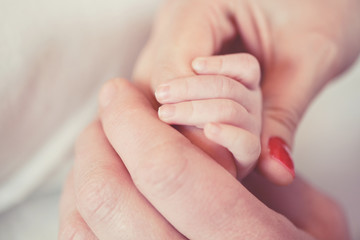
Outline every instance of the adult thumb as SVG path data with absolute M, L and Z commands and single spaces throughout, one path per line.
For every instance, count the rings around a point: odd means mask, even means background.
M 141 53 L 134 70 L 133 79 L 137 82 L 142 82 L 148 85 L 150 80 L 152 93 L 159 85 L 175 78 L 191 76 L 196 75 L 191 66 L 191 62 L 198 57 L 212 56 L 220 51 L 224 42 L 228 42 L 231 39 L 236 39 L 237 30 L 232 21 L 228 16 L 229 8 L 227 1 L 166 1 L 158 13 L 153 26 L 149 40 Z
M 332 60 L 336 54 L 336 50 L 331 45 L 316 49 L 316 54 L 310 52 L 312 48 L 307 51 L 303 51 L 294 57 L 297 61 L 292 60 L 284 61 L 275 64 L 271 68 L 264 76 L 262 88 L 263 94 L 263 124 L 261 140 L 262 148 L 262 152 L 257 166 L 259 171 L 272 182 L 281 185 L 286 185 L 292 182 L 295 176 L 294 164 L 291 154 L 294 143 L 294 136 L 298 125 L 304 113 L 313 99 L 332 76 L 328 75 L 327 71 L 333 63 Z

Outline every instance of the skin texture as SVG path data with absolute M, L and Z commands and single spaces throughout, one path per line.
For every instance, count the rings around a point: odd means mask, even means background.
M 223 168 L 176 130 L 158 119 L 156 112 L 144 95 L 127 81 L 118 79 L 109 82 L 104 87 L 100 96 L 101 107 L 100 114 L 101 121 L 97 120 L 84 130 L 77 143 L 75 164 L 66 184 L 61 202 L 59 239 L 220 239 L 348 239 L 347 231 L 341 211 L 336 204 L 299 178 L 288 188 L 276 188 L 260 176 L 253 173 L 244 181 L 253 194 Z M 296 209 L 288 200 L 296 204 Z M 295 196 L 304 196 L 296 198 L 291 200 Z
M 294 178 L 279 162 L 268 157 L 267 142 L 270 137 L 282 137 L 291 148 L 296 127 L 309 103 L 329 81 L 351 65 L 359 52 L 359 1 L 353 0 L 334 1 L 308 0 L 299 2 L 280 0 L 269 1 L 261 0 L 244 1 L 236 0 L 172 0 L 166 2 L 159 13 L 150 39 L 138 61 L 134 74 L 136 85 L 144 95 L 123 81 L 115 81 L 103 88 L 101 98 L 102 106 L 100 118 L 88 127 L 78 140 L 75 164 L 65 187 L 61 203 L 59 239 L 251 239 L 349 239 L 348 233 L 342 212 L 338 205 L 297 177 L 291 185 L 281 188 L 270 185 L 264 178 L 253 173 L 243 182 L 247 189 L 200 149 L 208 144 L 194 129 L 181 129 L 186 136 L 199 139 L 196 147 L 177 131 L 157 118 L 158 103 L 155 99 L 154 92 L 159 85 L 174 79 L 190 77 L 197 75 L 190 63 L 196 58 L 226 53 L 233 53 L 245 50 L 255 56 L 260 62 L 262 73 L 263 112 L 262 153 L 258 168 L 262 174 L 275 183 L 288 185 Z
M 194 126 L 204 130 L 205 137 L 211 141 L 227 149 L 228 151 L 213 144 L 203 149 L 221 165 L 240 180 L 244 178 L 254 167 L 260 154 L 261 102 L 261 93 L 259 84 L 260 76 L 260 68 L 255 58 L 249 62 L 251 56 L 247 54 L 233 54 L 195 59 L 192 65 L 198 75 L 186 78 L 175 79 L 159 86 L 155 93 L 157 101 L 163 105 L 158 109 L 159 118 L 166 123 L 178 125 Z M 189 140 L 197 141 L 189 135 Z
M 269 154 L 268 142 L 271 137 L 280 137 L 292 150 L 295 131 L 305 111 L 312 100 L 329 81 L 349 67 L 358 56 L 360 45 L 360 2 L 356 0 L 315 0 L 296 1 L 276 0 L 272 1 L 262 0 L 185 0 L 181 1 L 169 0 L 161 8 L 155 22 L 151 36 L 142 53 L 135 69 L 133 78 L 142 88 L 149 98 L 153 98 L 154 92 L 160 84 L 179 78 L 190 77 L 196 74 L 190 64 L 196 57 L 203 57 L 226 53 L 247 52 L 255 56 L 260 62 L 262 73 L 263 112 L 261 146 L 262 152 L 258 167 L 261 173 L 274 183 L 284 185 L 289 184 L 293 179 L 292 171 Z M 195 129 L 187 129 L 186 136 L 198 136 L 197 146 L 208 144 Z M 154 99 L 153 105 L 158 106 Z

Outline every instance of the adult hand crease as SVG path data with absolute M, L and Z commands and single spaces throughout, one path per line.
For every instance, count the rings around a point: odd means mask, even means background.
M 343 214 L 335 203 L 295 176 L 290 152 L 296 128 L 310 102 L 328 82 L 348 68 L 358 55 L 360 31 L 359 18 L 360 2 L 353 0 L 338 1 L 308 0 L 297 3 L 281 0 L 272 1 L 220 0 L 190 0 L 176 1 L 166 1 L 158 15 L 150 39 L 139 58 L 133 77 L 138 89 L 125 80 L 113 80 L 106 84 L 100 96 L 100 118 L 87 128 L 78 141 L 75 165 L 66 185 L 61 202 L 60 239 L 235 239 L 349 239 Z M 289 187 L 277 188 L 253 173 L 242 184 L 233 177 L 199 146 L 194 145 L 178 131 L 158 119 L 154 106 L 158 105 L 154 98 L 154 92 L 158 85 L 180 77 L 194 76 L 201 59 L 197 57 L 248 51 L 250 61 L 258 60 L 262 68 L 263 119 L 262 138 L 262 152 L 258 166 L 261 174 L 276 184 L 286 185 L 295 180 Z
M 282 215 L 267 207 L 230 174 L 173 128 L 157 119 L 156 113 L 146 98 L 126 80 L 113 80 L 103 88 L 100 101 L 104 104 L 101 109 L 101 123 L 96 121 L 87 128 L 79 139 L 75 164 L 64 192 L 62 202 L 62 209 L 68 209 L 61 212 L 61 220 L 60 239 L 66 239 L 70 236 L 82 239 L 244 239 L 313 239 L 310 234 L 317 236 L 321 239 L 337 239 L 344 236 L 344 229 L 337 224 L 342 221 L 336 215 L 336 221 L 330 223 L 337 226 L 330 234 L 325 236 L 323 231 L 317 232 L 324 227 L 334 226 L 324 224 L 320 221 L 307 220 L 304 214 L 309 201 L 332 204 L 319 193 L 300 183 L 304 199 L 292 200 L 302 210 L 295 213 L 289 209 L 279 209 L 282 214 L 290 216 L 291 221 Z M 286 199 L 297 192 L 274 190 L 277 196 Z M 268 192 L 273 190 L 265 182 L 261 182 Z M 296 222 L 304 228 L 297 228 L 292 222 Z M 268 200 L 270 206 L 272 201 Z

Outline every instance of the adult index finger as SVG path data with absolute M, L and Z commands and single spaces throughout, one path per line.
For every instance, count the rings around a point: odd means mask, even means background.
M 155 88 L 160 84 L 175 78 L 195 75 L 191 67 L 191 63 L 194 58 L 201 56 L 210 56 L 219 52 L 224 42 L 237 36 L 237 29 L 229 13 L 230 9 L 228 1 L 205 1 L 183 0 L 181 1 L 167 1 L 162 7 L 156 17 L 150 39 L 139 58 L 138 63 L 135 69 L 133 79 L 147 82 L 151 79 L 152 90 L 155 91 Z
M 219 165 L 174 129 L 159 120 L 156 113 L 141 93 L 125 80 L 113 80 L 105 85 L 100 96 L 101 108 L 101 119 L 104 130 L 111 144 L 121 157 L 138 189 L 167 220 L 183 234 L 190 239 L 289 239 L 289 234 L 293 233 L 294 227 L 282 217 L 266 207 L 252 195 L 234 178 Z M 277 230 L 281 228 L 281 233 Z
M 120 158 L 112 148 L 105 136 L 99 121 L 96 121 L 83 132 L 78 141 L 74 166 L 74 191 L 77 208 L 85 221 L 98 238 L 107 240 L 118 239 L 186 239 L 181 234 L 176 231 L 142 195 L 133 184 L 129 175 Z

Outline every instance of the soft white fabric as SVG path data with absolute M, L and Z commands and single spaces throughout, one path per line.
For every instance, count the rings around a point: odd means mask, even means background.
M 96 93 L 99 87 L 105 80 L 117 76 L 129 77 L 136 57 L 149 32 L 151 20 L 160 0 L 95 0 L 91 1 L 81 0 L 1 0 L 0 5 L 0 211 L 0 239 L 14 240 L 23 239 L 55 239 L 57 232 L 57 207 L 61 186 L 72 159 L 72 146 L 77 135 L 96 114 Z M 358 203 L 360 199 L 358 189 L 360 164 L 358 160 L 360 153 L 360 111 L 358 105 L 360 98 L 360 70 L 359 63 L 350 75 L 345 76 L 346 80 L 339 82 L 330 87 L 316 102 L 305 119 L 299 131 L 295 154 L 298 169 L 314 183 L 330 193 L 343 204 L 349 215 L 354 236 L 360 237 L 360 210 Z
M 11 203 L 20 201 L 31 191 L 35 189 L 64 158 L 73 144 L 73 140 L 79 131 L 94 114 L 95 106 L 94 95 L 100 83 L 109 78 L 119 75 L 128 77 L 137 53 L 149 30 L 149 23 L 157 1 L 77 1 L 56 1 L 38 0 L 34 1 L 16 0 L 1 3 L 0 12 L 0 59 L 1 63 L 0 80 L 0 100 L 0 129 L 1 135 L 0 156 L 0 210 L 9 207 Z
M 160 0 L 95 0 L 91 1 L 79 0 L 1 0 L 0 5 L 0 184 L 0 239 L 55 239 L 57 222 L 48 220 L 56 215 L 45 212 L 56 213 L 59 190 L 67 170 L 60 171 L 72 158 L 72 150 L 75 138 L 79 133 L 96 114 L 96 95 L 100 86 L 104 81 L 117 76 L 130 77 L 134 62 L 149 33 L 152 19 Z M 43 229 L 43 223 L 53 223 L 54 227 Z M 51 198 L 47 198 L 49 194 L 56 194 Z M 56 201 L 46 203 L 47 199 Z

